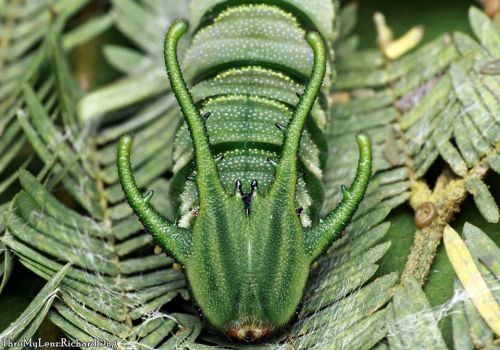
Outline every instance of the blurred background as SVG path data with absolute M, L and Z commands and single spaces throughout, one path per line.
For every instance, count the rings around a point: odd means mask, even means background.
M 361 47 L 372 47 L 375 45 L 376 35 L 373 24 L 373 13 L 377 11 L 381 12 L 385 15 L 387 23 L 393 30 L 396 38 L 403 34 L 411 27 L 415 25 L 423 25 L 425 28 L 425 33 L 424 42 L 428 42 L 437 36 L 445 32 L 462 31 L 467 33 L 471 32 L 468 22 L 467 11 L 470 6 L 476 6 L 480 7 L 484 4 L 478 0 L 429 0 L 407 1 L 375 0 L 360 0 L 356 2 L 359 4 L 358 10 L 359 22 L 356 30 L 360 37 L 360 43 Z M 340 3 L 346 3 L 349 1 L 343 1 Z

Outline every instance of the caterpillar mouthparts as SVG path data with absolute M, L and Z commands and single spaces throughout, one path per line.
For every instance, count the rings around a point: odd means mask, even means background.
M 251 342 L 263 339 L 264 338 L 273 333 L 274 329 L 272 325 L 268 324 L 254 323 L 243 323 L 235 322 L 225 329 L 224 334 L 229 338 L 233 340 Z

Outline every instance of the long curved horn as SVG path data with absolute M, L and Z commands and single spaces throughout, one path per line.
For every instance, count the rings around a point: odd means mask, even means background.
M 320 223 L 316 226 L 305 232 L 305 236 L 306 246 L 313 262 L 320 255 L 329 248 L 333 241 L 343 230 L 349 222 L 357 209 L 364 196 L 371 175 L 372 159 L 372 152 L 370 140 L 366 135 L 361 134 L 357 136 L 357 141 L 359 149 L 359 158 L 356 176 L 349 190 L 342 186 L 343 198 L 337 207 Z
M 320 34 L 316 32 L 309 32 L 305 38 L 314 52 L 314 62 L 311 77 L 301 97 L 289 123 L 285 131 L 281 157 L 276 169 L 275 178 L 272 186 L 271 191 L 275 191 L 286 188 L 286 193 L 289 200 L 294 200 L 297 180 L 297 157 L 300 145 L 300 141 L 306 120 L 314 104 L 322 84 L 325 75 L 327 58 L 325 44 Z
M 187 122 L 193 144 L 197 172 L 196 181 L 199 193 L 200 205 L 203 206 L 204 202 L 214 198 L 216 196 L 223 196 L 226 194 L 218 175 L 217 166 L 211 152 L 206 128 L 204 120 L 196 106 L 183 78 L 177 56 L 177 44 L 181 37 L 188 29 L 188 25 L 186 21 L 182 20 L 177 20 L 171 26 L 166 36 L 164 49 L 165 61 L 167 72 L 172 88 Z
M 185 262 L 191 247 L 191 232 L 185 229 L 180 228 L 164 219 L 161 215 L 154 210 L 150 203 L 153 194 L 152 190 L 144 197 L 137 186 L 134 178 L 130 161 L 130 156 L 133 140 L 130 135 L 125 135 L 120 138 L 118 149 L 118 156 L 117 163 L 120 182 L 129 203 L 132 208 L 139 218 L 141 222 L 164 250 L 181 264 Z

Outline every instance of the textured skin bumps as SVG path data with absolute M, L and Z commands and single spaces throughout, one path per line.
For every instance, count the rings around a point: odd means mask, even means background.
M 293 13 L 276 6 L 270 6 L 266 4 L 255 4 L 229 7 L 222 11 L 206 26 L 197 31 L 182 63 L 188 78 L 198 82 L 192 89 L 194 100 L 201 108 L 202 113 L 211 113 L 207 121 L 207 128 L 212 149 L 221 160 L 218 165 L 224 187 L 231 192 L 237 179 L 241 179 L 245 193 L 249 190 L 251 179 L 259 182 L 261 191 L 267 191 L 274 174 L 273 162 L 279 161 L 283 132 L 276 125 L 286 126 L 298 101 L 297 93 L 302 93 L 311 71 L 313 57 L 311 49 L 304 39 L 305 31 Z M 322 170 L 326 157 L 326 143 L 323 133 L 327 126 L 326 106 L 320 107 L 319 100 L 315 103 L 301 141 L 300 158 L 300 172 L 305 175 L 303 190 L 297 197 L 296 206 L 303 209 L 300 216 L 304 224 L 317 222 L 324 194 L 321 182 Z M 195 177 L 191 140 L 185 124 L 177 134 L 174 152 L 174 177 L 171 188 L 171 198 L 180 208 L 180 214 L 186 223 L 192 219 L 188 210 L 199 206 L 196 201 L 187 203 L 178 198 L 196 198 L 196 188 L 185 182 L 186 177 Z M 251 155 L 251 162 L 238 162 L 242 154 Z M 307 6 L 304 1 L 291 1 L 296 5 Z M 323 5 L 329 8 L 330 0 L 325 0 Z M 232 173 L 223 172 L 228 167 L 232 168 Z
M 128 201 L 144 225 L 166 252 L 183 265 L 194 301 L 210 324 L 232 338 L 243 340 L 259 339 L 285 326 L 293 317 L 302 297 L 311 263 L 325 252 L 353 216 L 364 195 L 371 172 L 371 146 L 367 136 L 359 135 L 357 140 L 360 152 L 357 174 L 350 189 L 342 188 L 344 196 L 336 209 L 320 221 L 318 215 L 322 199 L 322 161 L 321 150 L 326 144 L 322 133 L 326 112 L 317 101 L 327 69 L 328 52 L 324 41 L 318 32 L 306 33 L 294 16 L 283 8 L 265 5 L 244 5 L 222 9 L 210 24 L 196 32 L 184 62 L 190 81 L 198 82 L 190 93 L 183 78 L 177 56 L 177 42 L 188 29 L 185 21 L 176 21 L 168 31 L 165 41 L 165 61 L 171 85 L 187 123 L 179 128 L 174 152 L 175 172 L 171 187 L 173 198 L 178 200 L 180 220 L 173 224 L 157 214 L 150 204 L 152 192 L 144 196 L 135 184 L 130 163 L 132 136 L 122 136 L 118 149 L 118 169 L 121 183 Z M 306 1 L 290 0 L 289 3 L 305 5 Z M 288 34 L 291 38 L 288 43 L 280 43 Z M 288 1 L 272 1 L 269 3 L 284 4 Z
M 187 260 L 185 265 L 189 282 L 197 303 L 208 320 L 217 327 L 229 332 L 232 327 L 242 327 L 247 324 L 259 325 L 262 329 L 271 330 L 284 325 L 289 321 L 300 301 L 307 278 L 310 260 L 306 253 L 302 226 L 295 212 L 295 206 L 284 198 L 276 199 L 255 194 L 252 200 L 252 213 L 247 217 L 243 206 L 243 202 L 238 195 L 229 197 L 210 210 L 201 210 L 193 226 L 193 247 L 192 258 Z M 286 235 L 275 234 L 287 231 Z
M 190 2 L 190 11 L 193 28 L 198 28 L 203 19 L 207 22 L 216 15 L 218 11 L 232 5 L 233 6 L 240 4 L 252 4 L 265 3 L 283 8 L 297 17 L 306 25 L 313 27 L 327 40 L 333 40 L 335 34 L 333 30 L 333 26 L 335 15 L 334 1 L 316 0 L 270 0 L 266 1 L 250 0 L 194 0 Z
M 266 5 L 249 5 L 229 9 L 219 15 L 213 23 L 197 32 L 193 38 L 192 44 L 186 53 L 184 64 L 187 79 L 196 79 L 205 76 L 211 71 L 221 66 L 234 65 L 243 65 L 247 62 L 255 62 L 284 69 L 289 69 L 289 73 L 301 78 L 302 81 L 306 81 L 312 65 L 312 57 L 310 49 L 303 40 L 305 33 L 293 16 L 279 8 Z

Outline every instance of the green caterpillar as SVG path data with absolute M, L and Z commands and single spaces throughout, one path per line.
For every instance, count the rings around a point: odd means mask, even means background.
M 144 196 L 135 184 L 130 163 L 132 136 L 122 136 L 118 148 L 118 170 L 122 186 L 129 203 L 143 224 L 161 246 L 184 267 L 193 298 L 206 319 L 229 337 L 241 340 L 257 340 L 283 327 L 292 319 L 301 300 L 311 264 L 327 249 L 351 219 L 364 195 L 371 172 L 371 144 L 364 134 L 357 137 L 360 153 L 357 174 L 349 190 L 343 186 L 343 199 L 335 210 L 323 219 L 318 218 L 323 196 L 321 181 L 328 105 L 320 89 L 327 72 L 329 50 L 323 38 L 331 39 L 334 30 L 323 22 L 327 17 L 333 24 L 334 8 L 331 0 L 301 0 L 241 1 L 193 1 L 194 36 L 183 61 L 187 78 L 194 86 L 189 93 L 176 56 L 178 40 L 188 31 L 187 22 L 179 20 L 173 23 L 165 38 L 165 62 L 172 89 L 181 107 L 186 123 L 179 128 L 174 151 L 175 162 L 171 193 L 179 208 L 179 221 L 172 223 L 161 217 L 150 205 L 152 191 Z

